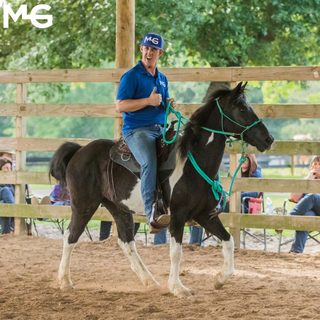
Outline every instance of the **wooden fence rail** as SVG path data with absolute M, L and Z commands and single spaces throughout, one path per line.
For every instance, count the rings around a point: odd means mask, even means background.
M 305 81 L 320 80 L 320 66 L 314 66 L 284 67 L 239 67 L 205 68 L 160 68 L 159 70 L 165 74 L 169 81 L 184 82 L 207 82 L 211 81 L 222 82 L 251 81 L 278 81 L 282 80 L 295 81 Z M 37 83 L 60 82 L 115 82 L 119 81 L 121 77 L 128 69 L 65 69 L 43 70 L 30 70 L 22 71 L 16 70 L 12 71 L 4 70 L 0 71 L 0 83 Z
M 61 104 L 40 104 L 26 103 L 22 104 L 14 103 L 0 103 L 0 112 L 1 116 L 10 116 L 14 117 L 18 116 L 25 117 L 104 117 L 122 118 L 122 115 L 116 111 L 115 104 L 89 104 L 85 103 Z M 284 118 L 288 119 L 311 118 L 320 118 L 320 104 L 252 104 L 254 110 L 259 118 Z M 202 106 L 202 104 L 178 104 L 177 110 L 181 112 L 183 116 L 190 117 L 195 110 Z
M 271 229 L 294 230 L 309 230 L 320 231 L 320 219 L 317 217 L 283 216 L 254 215 L 226 213 L 221 213 L 219 216 L 222 222 L 226 227 L 235 228 L 264 228 Z M 3 204 L 1 206 L 1 216 L 21 218 L 46 218 L 71 219 L 71 207 L 67 206 L 53 206 L 37 205 L 37 206 L 18 204 L 19 205 Z M 108 221 L 113 221 L 111 214 L 106 209 L 101 207 L 96 212 L 91 220 Z M 146 223 L 147 221 L 146 217 L 138 214 L 133 214 L 134 222 Z

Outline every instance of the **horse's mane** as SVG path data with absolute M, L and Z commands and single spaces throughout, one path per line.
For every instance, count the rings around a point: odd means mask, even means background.
M 212 93 L 208 100 L 204 105 L 194 112 L 190 119 L 190 122 L 186 125 L 184 129 L 184 133 L 180 143 L 179 152 L 182 159 L 186 157 L 188 150 L 192 151 L 193 148 L 198 144 L 200 136 L 201 126 L 203 126 L 208 119 L 212 111 L 216 106 L 216 99 L 223 97 L 231 93 L 232 89 L 227 87 L 223 87 L 217 90 Z

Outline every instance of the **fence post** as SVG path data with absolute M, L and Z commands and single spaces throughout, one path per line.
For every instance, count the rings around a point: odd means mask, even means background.
M 239 192 L 232 192 L 230 196 L 229 203 L 229 212 L 232 213 L 240 213 L 241 211 L 241 193 Z M 230 176 L 233 177 L 236 171 L 240 157 L 240 155 L 238 154 L 230 154 L 229 159 L 230 167 Z M 229 233 L 233 236 L 235 247 L 240 248 L 240 228 L 229 228 Z M 232 89 L 236 87 L 238 83 L 237 81 L 232 81 L 230 84 L 230 88 Z M 237 176 L 238 177 L 240 177 L 240 169 Z
M 229 209 L 230 213 L 240 213 L 241 211 L 241 192 L 232 192 L 230 196 L 229 203 Z M 238 154 L 230 154 L 230 176 L 233 177 L 236 171 L 239 162 L 238 162 L 242 155 Z M 229 227 L 229 231 L 232 236 L 233 236 L 235 245 L 238 248 L 240 248 L 240 227 L 234 228 Z M 241 177 L 240 173 L 240 169 L 236 177 Z
M 16 138 L 26 137 L 26 117 L 16 116 Z M 17 104 L 26 103 L 27 94 L 27 90 L 26 83 L 18 83 L 17 85 L 16 100 Z M 24 171 L 26 167 L 26 152 L 24 151 L 16 150 L 16 162 L 15 171 Z M 25 184 L 15 184 L 15 204 L 25 204 Z M 26 230 L 25 223 L 25 218 L 15 218 L 15 226 L 14 230 L 15 235 L 24 235 Z
M 135 36 L 135 0 L 116 0 L 116 64 L 116 68 L 131 68 L 134 66 L 135 50 L 134 42 Z M 121 131 L 123 123 L 123 119 L 117 116 L 114 120 L 114 138 L 119 139 L 121 135 Z M 113 235 L 117 236 L 118 234 L 115 222 L 113 223 Z M 115 100 L 116 98 L 119 82 L 115 82 Z

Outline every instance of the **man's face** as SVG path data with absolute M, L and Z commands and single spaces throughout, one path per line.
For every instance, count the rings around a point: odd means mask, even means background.
M 142 61 L 147 68 L 155 67 L 159 58 L 163 53 L 163 50 L 158 49 L 148 46 L 140 46 L 140 50 L 142 53 Z

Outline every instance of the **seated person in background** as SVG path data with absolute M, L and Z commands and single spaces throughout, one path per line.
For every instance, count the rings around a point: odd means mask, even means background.
M 70 206 L 70 195 L 68 191 L 66 195 L 60 195 L 60 186 L 56 184 L 53 190 L 50 194 L 51 204 L 54 205 L 62 206 L 63 205 Z
M 243 163 L 241 167 L 241 177 L 262 178 L 264 178 L 261 172 L 261 167 L 257 162 L 256 158 L 254 154 L 245 154 L 245 156 L 248 160 Z M 259 194 L 259 192 L 241 192 L 241 202 L 244 197 L 247 197 L 258 198 Z M 244 213 L 248 213 L 249 209 L 248 200 L 246 200 L 244 204 Z M 229 197 L 227 197 L 227 201 L 225 209 L 223 212 L 229 212 Z
M 295 193 L 291 193 L 290 198 L 293 202 L 297 202 L 297 205 L 291 210 L 289 214 L 292 215 L 315 216 L 320 216 L 320 194 L 311 194 Z M 295 240 L 292 245 L 290 252 L 303 253 L 304 248 L 308 237 L 309 231 L 295 231 Z M 316 156 L 311 163 L 309 169 L 309 173 L 306 179 L 320 179 L 320 156 Z
M 7 203 L 14 204 L 15 202 L 15 185 L 9 184 L 0 184 L 0 203 Z M 14 218 L 12 217 L 0 217 L 1 234 L 10 234 L 10 232 L 14 230 Z M 4 159 L 0 159 L 0 167 L 2 171 L 12 171 L 12 163 L 10 160 L 3 158 Z

